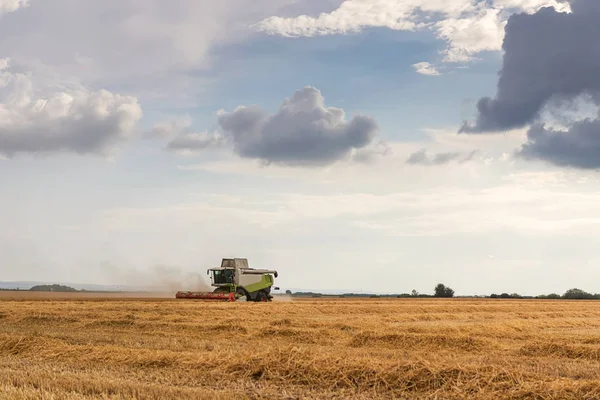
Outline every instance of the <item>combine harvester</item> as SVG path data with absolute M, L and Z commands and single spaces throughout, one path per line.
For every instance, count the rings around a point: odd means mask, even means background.
M 211 285 L 217 288 L 212 292 L 202 292 L 182 291 L 176 292 L 176 298 L 181 299 L 193 299 L 225 301 L 230 302 L 241 301 L 267 302 L 272 300 L 271 289 L 276 290 L 280 289 L 273 286 L 274 280 L 278 275 L 276 270 L 255 269 L 248 267 L 248 259 L 240 258 L 222 259 L 221 267 L 208 269 L 206 274 L 211 276 Z

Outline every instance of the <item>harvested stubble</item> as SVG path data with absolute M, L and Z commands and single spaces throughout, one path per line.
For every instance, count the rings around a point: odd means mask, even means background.
M 15 399 L 166 399 L 239 398 L 260 399 L 331 399 L 335 398 L 452 399 L 476 398 L 485 399 L 577 399 L 600 398 L 600 303 L 583 301 L 389 299 L 300 300 L 291 302 L 255 303 L 219 303 L 178 300 L 114 299 L 86 301 L 74 298 L 45 301 L 39 296 L 35 299 L 14 299 L 0 301 L 0 398 Z

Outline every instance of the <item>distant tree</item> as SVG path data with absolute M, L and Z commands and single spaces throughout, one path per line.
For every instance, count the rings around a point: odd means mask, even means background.
M 595 297 L 593 294 L 586 292 L 583 290 L 577 288 L 573 288 L 566 291 L 564 295 L 562 297 L 566 299 L 592 299 Z
M 500 296 L 499 297 L 504 299 L 506 298 L 510 298 L 510 295 L 509 294 L 504 292 L 505 293 L 500 294 Z
M 286 295 L 292 295 L 292 291 L 290 290 L 286 290 Z
M 443 284 L 439 283 L 434 289 L 435 297 L 439 297 L 450 298 L 454 296 L 454 290 L 449 287 L 447 287 Z
M 77 292 L 77 290 L 71 287 L 62 285 L 52 284 L 54 285 L 38 285 L 34 286 L 29 289 L 31 291 L 54 292 Z
M 560 299 L 561 297 L 560 295 L 555 293 L 550 293 L 552 294 L 544 295 L 540 295 L 536 297 L 539 299 Z
M 413 297 L 417 297 L 419 294 L 419 292 L 414 289 L 413 289 L 411 293 L 411 294 Z
M 490 298 L 496 298 L 500 297 L 496 294 L 494 293 L 490 295 Z

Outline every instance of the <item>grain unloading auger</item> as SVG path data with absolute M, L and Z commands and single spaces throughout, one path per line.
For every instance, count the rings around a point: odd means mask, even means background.
M 233 302 L 236 301 L 245 301 L 266 302 L 272 300 L 271 289 L 278 290 L 279 288 L 273 286 L 274 280 L 278 275 L 277 271 L 273 270 L 259 269 L 249 268 L 247 259 L 241 258 L 235 258 L 233 259 L 223 259 L 220 267 L 208 269 L 207 272 L 211 279 L 211 286 L 217 287 L 211 292 L 180 291 L 176 293 L 176 298 L 181 299 L 192 299 Z

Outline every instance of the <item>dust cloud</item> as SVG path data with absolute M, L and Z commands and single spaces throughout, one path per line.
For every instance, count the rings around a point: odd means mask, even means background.
M 201 273 L 191 273 L 177 268 L 167 267 L 156 267 L 148 271 L 145 285 L 156 291 L 170 291 L 174 292 L 179 291 L 212 291 L 213 289 Z
M 129 268 L 120 268 L 113 265 L 104 265 L 102 269 L 103 280 L 114 285 L 125 286 L 134 290 L 174 296 L 177 291 L 212 291 L 214 288 L 210 286 L 210 282 L 208 276 L 199 272 L 189 272 L 180 267 L 158 265 L 142 270 L 133 270 Z
M 273 295 L 272 301 L 277 302 L 292 302 L 293 300 L 292 296 L 288 295 Z

